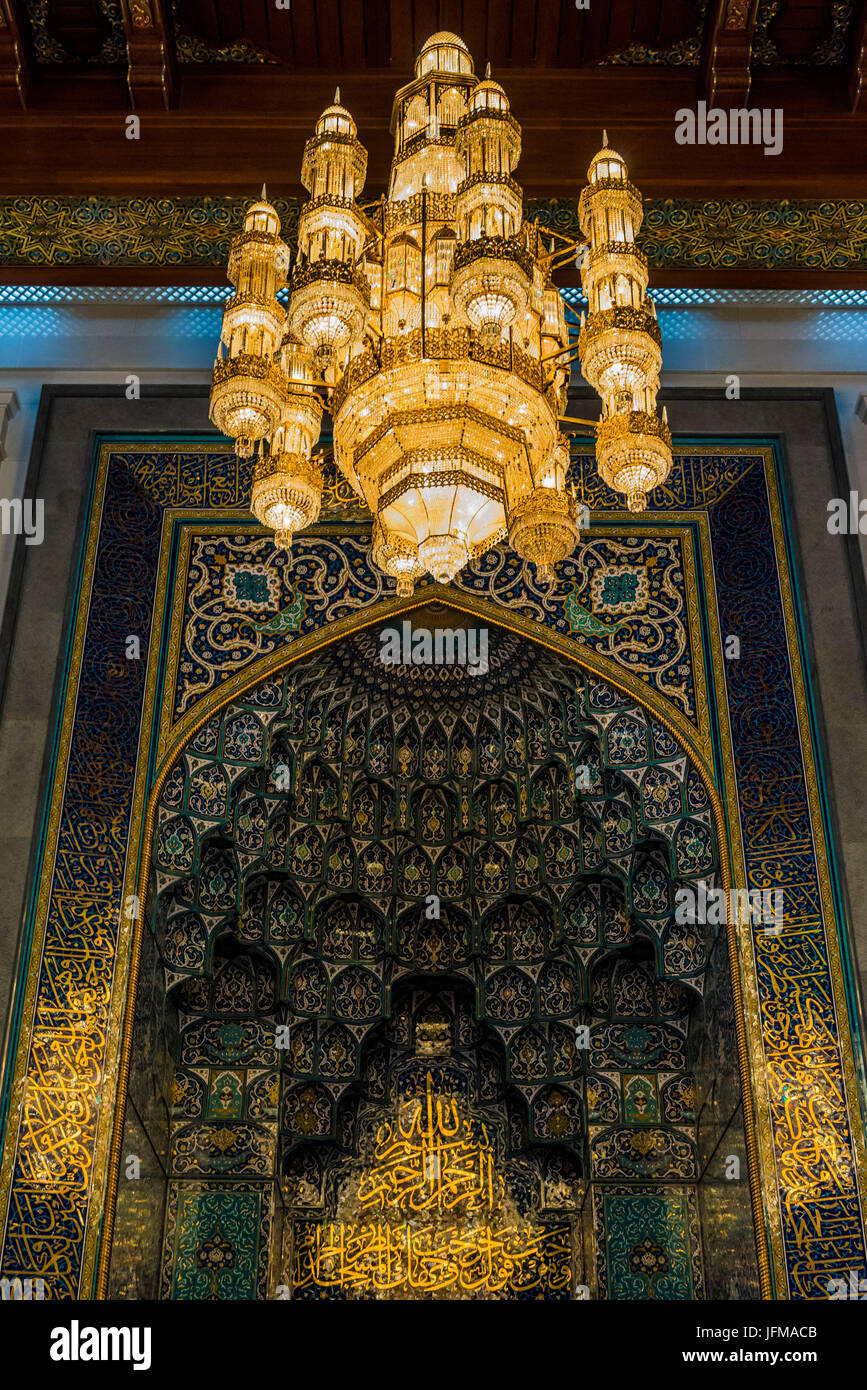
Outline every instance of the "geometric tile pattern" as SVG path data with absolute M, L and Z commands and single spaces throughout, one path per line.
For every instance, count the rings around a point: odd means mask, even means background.
M 696 1238 L 697 1226 L 695 1194 L 688 1189 L 662 1189 L 654 1191 L 615 1188 L 597 1191 L 594 1198 L 595 1218 L 598 1233 L 597 1268 L 601 1296 L 611 1300 L 690 1300 L 701 1297 L 702 1279 L 700 1244 Z

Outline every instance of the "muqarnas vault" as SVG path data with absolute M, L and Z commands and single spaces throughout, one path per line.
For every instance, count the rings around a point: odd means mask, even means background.
M 148 1128 L 169 1104 L 168 1184 L 151 1184 L 153 1230 L 167 1205 L 159 1292 L 172 1298 L 252 1298 L 290 1290 L 295 1298 L 539 1297 L 701 1298 L 705 1259 L 724 1261 L 730 1294 L 755 1292 L 755 1260 L 747 1188 L 698 1180 L 722 1128 L 734 1153 L 743 1153 L 727 943 L 673 920 L 674 886 L 713 876 L 719 860 L 703 781 L 666 730 L 604 683 L 499 628 L 486 676 L 458 667 L 382 667 L 374 629 L 255 687 L 199 733 L 163 784 L 154 849 L 152 931 L 147 931 L 130 1097 Z M 115 1295 L 129 1296 L 157 1274 L 135 1265 L 121 1238 L 115 1254 Z M 121 1184 L 119 1226 L 124 1231 L 143 1190 Z M 146 1058 L 163 1058 L 158 1089 Z

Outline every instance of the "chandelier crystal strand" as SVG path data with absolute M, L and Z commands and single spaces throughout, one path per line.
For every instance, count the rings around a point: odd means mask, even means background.
M 228 353 L 215 364 L 211 417 L 245 455 L 262 446 L 254 471 L 252 511 L 288 549 L 294 533 L 318 518 L 323 477 L 313 456 L 325 397 L 332 417 L 335 464 L 373 514 L 373 559 L 406 597 L 426 571 L 442 584 L 505 538 L 544 582 L 580 542 L 579 510 L 567 491 L 570 447 L 560 430 L 574 354 L 581 347 L 587 377 L 606 403 L 596 448 L 601 474 L 637 508 L 670 468 L 670 436 L 654 413 L 660 361 L 658 327 L 645 302 L 647 266 L 634 244 L 642 207 L 619 156 L 606 148 L 594 160 L 579 212 L 592 249 L 583 274 L 592 312 L 577 345 L 570 340 L 565 306 L 551 273 L 578 250 L 574 240 L 524 220 L 522 190 L 513 177 L 521 153 L 521 133 L 500 83 L 476 78 L 468 49 L 455 34 L 437 33 L 423 45 L 412 78 L 395 96 L 391 128 L 396 141 L 387 193 L 376 205 L 359 206 L 368 161 L 353 119 L 336 94 L 305 147 L 301 178 L 310 196 L 302 212 L 285 316 L 275 294 L 286 282 L 289 260 L 276 212 L 264 199 L 251 207 L 232 247 L 228 275 L 237 289 L 224 314 L 223 343 Z
M 641 194 L 628 179 L 628 170 L 621 156 L 609 147 L 606 136 L 588 171 L 589 184 L 582 191 L 579 203 L 579 221 L 590 248 L 582 266 L 582 283 L 589 302 L 589 312 L 581 330 L 578 344 L 583 375 L 603 399 L 604 415 L 597 432 L 596 450 L 598 469 L 606 484 L 625 495 L 630 511 L 639 512 L 647 507 L 647 492 L 665 481 L 672 465 L 671 437 L 666 418 L 657 417 L 656 405 L 662 359 L 661 338 L 654 307 L 647 300 L 648 271 L 646 259 L 634 243 L 643 217 Z
M 310 348 L 318 365 L 325 370 L 340 350 L 348 348 L 359 338 L 368 320 L 369 282 L 356 264 L 368 234 L 367 223 L 355 200 L 364 186 L 368 154 L 357 138 L 356 125 L 348 111 L 340 104 L 338 87 L 333 104 L 324 111 L 304 151 L 301 181 L 311 196 L 300 212 L 298 238 L 298 256 L 291 278 L 287 324 L 291 334 Z
M 247 210 L 242 231 L 232 242 L 227 275 L 236 293 L 228 300 L 223 315 L 220 354 L 215 365 L 211 399 L 211 417 L 222 433 L 236 440 L 237 454 L 249 457 L 257 441 L 270 437 L 281 415 L 285 385 L 282 374 L 274 364 L 274 356 L 282 336 L 286 314 L 275 292 L 285 286 L 290 250 L 280 239 L 280 220 L 274 207 L 266 201 L 264 187 L 261 199 Z
M 312 450 L 320 434 L 323 406 L 312 380 L 310 351 L 302 344 L 289 340 L 282 347 L 277 358 L 286 388 L 281 416 L 270 443 L 270 451 L 256 460 L 251 499 L 251 510 L 260 522 L 274 531 L 276 544 L 289 552 L 296 531 L 313 524 L 319 516 L 323 484 L 321 469 L 312 457 Z

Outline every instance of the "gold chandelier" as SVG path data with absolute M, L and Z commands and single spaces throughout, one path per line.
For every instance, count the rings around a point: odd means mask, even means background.
M 569 336 L 566 307 L 551 274 L 582 249 L 574 240 L 524 220 L 521 189 L 512 176 L 521 154 L 520 133 L 503 88 L 488 75 L 479 82 L 465 44 L 453 34 L 439 32 L 423 44 L 412 81 L 396 94 L 392 119 L 395 147 L 387 195 L 376 204 L 360 204 L 368 160 L 352 118 L 336 94 L 305 147 L 301 178 L 310 195 L 300 214 L 296 259 L 281 239 L 279 217 L 265 196 L 250 207 L 230 253 L 228 276 L 236 291 L 226 305 L 211 398 L 212 420 L 244 456 L 256 453 L 250 509 L 288 551 L 295 532 L 317 521 L 322 495 L 322 471 L 314 455 L 325 403 L 332 417 L 335 463 L 374 515 L 373 560 L 407 596 L 425 571 L 446 584 L 471 560 L 503 539 L 546 580 L 580 541 L 580 508 L 566 489 L 570 447 L 562 430 L 571 364 L 580 353 L 583 374 L 604 401 L 596 439 L 599 473 L 637 512 L 645 508 L 647 491 L 665 481 L 672 462 L 668 424 L 655 413 L 662 353 L 655 312 L 646 300 L 647 262 L 635 244 L 643 207 L 620 156 L 605 145 L 591 164 L 578 209 L 586 244 L 581 277 L 590 308 L 576 344 Z M 282 308 L 277 292 L 288 286 L 288 308 Z

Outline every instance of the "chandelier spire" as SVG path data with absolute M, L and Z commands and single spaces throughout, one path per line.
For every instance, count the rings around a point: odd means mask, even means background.
M 646 508 L 648 491 L 664 482 L 671 468 L 671 437 L 666 418 L 655 414 L 661 364 L 661 335 L 652 304 L 647 300 L 648 270 L 646 258 L 635 243 L 643 216 L 641 195 L 628 178 L 628 170 L 621 156 L 607 146 L 607 132 L 603 132 L 603 147 L 589 164 L 588 181 L 579 199 L 579 222 L 590 247 L 581 269 L 582 284 L 589 303 L 589 313 L 578 340 L 583 375 L 602 398 L 604 413 L 597 432 L 597 461 L 603 481 L 625 495 L 629 510 L 639 512 Z
M 564 301 L 550 276 L 558 265 L 574 262 L 583 244 L 524 218 L 523 193 L 514 176 L 521 155 L 521 130 L 489 62 L 480 81 L 465 43 L 453 33 L 436 32 L 421 46 L 411 80 L 396 93 L 392 121 L 395 144 L 386 198 L 372 212 L 361 207 L 368 157 L 337 87 L 305 147 L 301 175 L 309 196 L 300 213 L 294 263 L 263 183 L 261 199 L 250 207 L 230 252 L 228 275 L 236 291 L 227 302 L 211 397 L 212 419 L 244 456 L 255 455 L 250 509 L 284 547 L 318 518 L 324 482 L 315 449 L 326 404 L 332 419 L 335 465 L 373 514 L 373 560 L 407 596 L 424 573 L 448 584 L 465 565 L 505 539 L 544 583 L 576 546 L 581 534 L 567 438 L 560 431 L 576 347 L 585 376 L 604 399 L 596 451 L 601 475 L 637 511 L 671 466 L 667 420 L 655 414 L 661 360 L 658 324 L 646 296 L 648 267 L 634 240 L 641 222 L 641 199 L 604 135 L 578 208 L 586 246 L 581 272 L 590 307 L 576 343 L 570 336 Z M 288 287 L 286 310 L 278 294 Z

